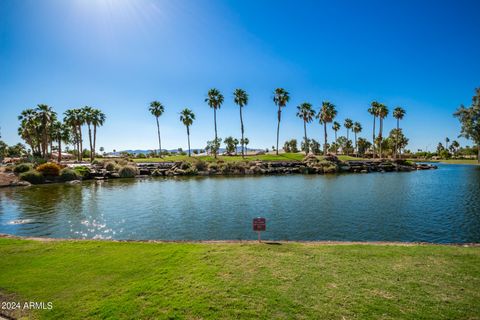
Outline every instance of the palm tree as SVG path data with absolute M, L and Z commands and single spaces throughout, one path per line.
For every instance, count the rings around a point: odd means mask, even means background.
M 386 105 L 382 104 L 379 104 L 378 111 L 378 116 L 380 120 L 379 137 L 378 135 L 379 145 L 380 158 L 382 158 L 382 151 L 383 131 L 383 122 L 384 118 L 386 118 L 389 112 L 389 111 Z
M 331 123 L 337 114 L 336 106 L 329 102 L 326 101 L 322 102 L 322 103 L 322 107 L 320 111 L 318 112 L 316 117 L 319 119 L 319 123 L 324 125 L 324 155 L 328 154 L 327 153 L 327 123 Z
M 42 130 L 42 156 L 46 159 L 48 151 L 49 135 L 50 127 L 56 117 L 56 112 L 52 108 L 47 105 L 43 104 L 39 104 L 36 109 L 38 118 L 39 117 Z
M 85 118 L 83 113 L 81 109 L 70 109 L 64 112 L 64 123 L 70 126 L 72 130 L 74 142 L 76 146 L 77 152 L 77 160 L 80 161 L 82 160 L 83 146 L 82 130 L 81 127 L 85 122 Z
M 162 157 L 161 138 L 159 123 L 159 118 L 164 112 L 164 106 L 158 101 L 152 101 L 150 104 L 149 110 L 152 115 L 156 117 L 157 130 L 159 146 L 159 154 L 160 158 Z
M 52 126 L 53 138 L 56 139 L 58 146 L 58 155 L 57 159 L 58 163 L 61 163 L 62 159 L 62 141 L 66 144 L 70 143 L 71 139 L 71 129 L 69 125 L 63 124 L 59 121 L 56 121 Z
M 242 157 L 244 157 L 244 145 L 243 141 L 244 135 L 244 129 L 242 111 L 243 107 L 247 105 L 248 101 L 248 94 L 242 89 L 236 89 L 234 92 L 234 102 L 239 106 L 240 112 L 241 132 L 241 139 L 242 153 Z
M 280 128 L 281 116 L 282 107 L 285 107 L 288 102 L 289 102 L 290 98 L 289 94 L 285 89 L 281 88 L 278 88 L 274 90 L 274 95 L 273 100 L 276 106 L 278 106 L 277 116 L 278 116 L 277 132 L 276 149 L 276 153 L 278 156 L 279 138 L 279 132 Z
M 352 130 L 355 136 L 355 151 L 358 157 L 358 151 L 357 138 L 357 134 L 361 132 L 363 128 L 362 127 L 361 123 L 357 122 L 355 122 L 354 124 L 353 122 Z
M 97 127 L 103 126 L 104 123 L 106 119 L 106 115 L 100 110 L 98 109 L 94 109 L 92 115 L 93 135 L 93 153 L 95 156 L 96 148 L 96 135 Z
M 82 110 L 85 121 L 86 125 L 87 124 L 89 140 L 90 152 L 90 162 L 93 162 L 93 156 L 94 158 L 93 151 L 93 145 L 92 132 L 91 127 L 93 119 L 93 108 L 89 107 L 90 106 L 85 106 Z
M 22 111 L 18 118 L 20 122 L 20 126 L 18 129 L 18 133 L 21 138 L 31 147 L 32 153 L 37 155 L 41 155 L 41 140 L 40 142 L 41 132 L 40 123 L 37 114 L 36 110 L 30 108 Z
M 344 122 L 344 126 L 347 130 L 347 140 L 349 140 L 349 131 L 352 127 L 353 125 L 353 121 L 351 119 L 347 118 L 346 118 Z
M 249 143 L 249 139 L 246 137 L 242 139 L 241 143 L 245 145 L 245 150 L 248 154 L 248 149 L 247 147 Z
M 205 100 L 210 107 L 214 109 L 214 123 L 215 135 L 215 139 L 214 141 L 215 145 L 219 145 L 219 142 L 217 134 L 216 112 L 220 108 L 224 101 L 224 98 L 220 91 L 214 88 L 213 88 L 208 91 L 207 97 Z M 218 150 L 214 152 L 214 157 L 217 158 L 217 156 Z
M 191 156 L 190 139 L 190 135 L 189 128 L 192 124 L 195 119 L 195 114 L 190 109 L 186 108 L 180 112 L 180 121 L 185 125 L 187 130 L 188 146 L 188 154 L 189 158 Z
M 447 136 L 445 140 L 446 144 L 446 147 L 445 147 L 448 151 L 448 144 L 450 141 L 450 140 Z
M 311 122 L 315 116 L 315 112 L 311 104 L 307 102 L 305 102 L 298 106 L 297 105 L 298 113 L 297 111 L 297 116 L 303 120 L 304 128 L 304 137 L 305 141 L 306 153 L 307 155 L 309 152 L 309 147 L 307 135 L 306 124 Z
M 453 149 L 454 156 L 456 156 L 457 151 L 460 146 L 459 142 L 455 140 L 453 140 L 451 144 L 451 146 Z
M 373 114 L 373 135 L 372 142 L 373 154 L 373 158 L 375 158 L 375 139 L 376 141 L 375 135 L 376 117 L 378 116 L 378 112 L 380 103 L 376 101 L 371 102 L 371 106 L 368 110 L 368 111 L 372 116 Z
M 401 121 L 404 117 L 406 113 L 406 112 L 403 108 L 399 107 L 396 107 L 393 111 L 393 116 L 397 121 L 397 132 L 401 132 L 398 130 L 400 129 L 399 125 L 400 119 Z M 398 139 L 396 139 L 395 144 L 395 158 L 397 158 L 398 144 Z
M 335 154 L 337 154 L 337 145 L 338 147 L 337 138 L 337 131 L 339 131 L 341 127 L 340 123 L 339 123 L 335 121 L 334 120 L 332 127 L 333 131 L 334 129 L 335 135 Z

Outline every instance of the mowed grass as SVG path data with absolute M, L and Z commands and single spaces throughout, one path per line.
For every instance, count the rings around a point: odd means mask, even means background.
M 305 155 L 301 153 L 284 153 L 277 155 L 273 154 L 257 155 L 254 156 L 250 155 L 244 158 L 240 155 L 235 156 L 218 156 L 216 161 L 213 156 L 193 156 L 189 157 L 185 155 L 181 155 L 167 156 L 160 158 L 133 159 L 133 161 L 141 163 L 156 162 L 164 162 L 187 161 L 193 161 L 200 160 L 208 162 L 220 161 L 229 162 L 256 161 L 301 161 L 305 158 Z M 360 160 L 363 158 L 357 158 L 350 156 L 341 155 L 337 157 L 342 161 L 353 160 Z M 323 156 L 318 156 L 319 160 L 323 158 Z
M 478 161 L 475 159 L 476 160 L 470 159 L 464 159 L 462 160 L 440 160 L 440 163 L 451 164 L 463 164 L 476 165 L 480 165 Z
M 46 319 L 299 319 L 480 319 L 480 247 L 464 247 L 425 245 L 371 245 L 290 243 L 286 244 L 230 243 L 152 243 L 84 241 L 65 241 L 43 242 L 0 238 L 0 290 L 3 296 L 13 294 L 21 301 L 53 301 L 53 310 L 36 311 L 33 316 Z

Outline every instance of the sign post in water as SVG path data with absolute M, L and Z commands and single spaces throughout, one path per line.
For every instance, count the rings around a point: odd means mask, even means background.
M 258 234 L 258 241 L 261 242 L 261 233 L 262 231 L 266 231 L 266 219 L 264 218 L 259 217 L 253 219 L 253 231 L 256 231 Z

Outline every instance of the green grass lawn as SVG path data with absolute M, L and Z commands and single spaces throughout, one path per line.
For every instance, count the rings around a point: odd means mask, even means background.
M 302 161 L 306 155 L 299 153 L 285 153 L 280 155 L 269 154 L 253 156 L 247 156 L 243 159 L 240 155 L 236 156 L 218 156 L 216 160 L 221 160 L 225 162 L 252 161 L 260 160 L 265 161 Z M 197 159 L 208 162 L 216 161 L 213 156 L 193 156 L 191 157 L 179 155 L 175 155 L 173 156 L 168 156 L 161 158 L 153 158 L 137 159 L 133 159 L 133 161 L 138 162 L 163 162 L 186 161 L 194 161 Z M 340 155 L 338 158 L 343 161 L 350 160 L 358 160 L 363 158 L 357 158 L 349 156 Z M 319 159 L 324 158 L 318 155 Z
M 448 164 L 466 164 L 475 165 L 479 165 L 478 161 L 476 160 L 441 160 L 438 162 Z
M 54 309 L 34 312 L 35 317 L 49 319 L 293 319 L 480 319 L 480 247 L 465 247 L 422 245 L 358 245 L 290 243 L 286 244 L 230 243 L 128 243 L 89 241 L 64 241 L 42 242 L 0 238 L 0 297 L 14 297 L 20 301 L 51 301 Z

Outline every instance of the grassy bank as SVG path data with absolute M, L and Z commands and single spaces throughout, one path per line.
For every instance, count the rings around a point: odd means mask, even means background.
M 109 318 L 114 319 L 151 319 L 174 318 L 199 319 L 270 319 L 274 318 L 285 319 L 297 318 L 326 319 L 376 318 L 389 319 L 477 319 L 480 312 L 480 247 L 373 245 L 331 245 L 294 243 L 275 245 L 251 243 L 126 243 L 83 241 L 40 242 L 0 238 L 0 296 L 13 295 L 20 301 L 53 301 L 53 309 L 33 313 L 40 318 L 71 319 Z
M 243 159 L 240 155 L 234 156 L 218 156 L 217 160 L 228 162 L 251 161 L 301 161 L 304 159 L 305 155 L 301 153 L 285 153 L 277 155 L 273 154 L 269 154 L 252 156 L 247 156 Z M 133 159 L 133 161 L 138 162 L 164 162 L 187 161 L 195 161 L 196 159 L 208 162 L 212 162 L 216 159 L 212 156 L 193 156 L 189 157 L 185 155 L 175 155 L 173 156 L 167 156 L 160 158 Z M 350 160 L 357 160 L 362 158 L 357 158 L 349 156 L 340 155 L 338 158 L 343 161 Z M 322 156 L 318 156 L 321 160 Z

